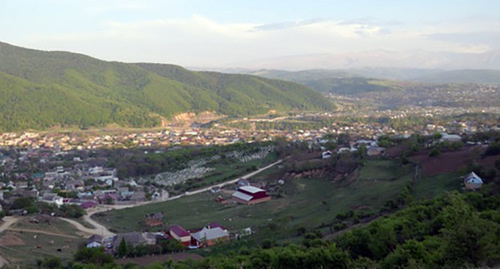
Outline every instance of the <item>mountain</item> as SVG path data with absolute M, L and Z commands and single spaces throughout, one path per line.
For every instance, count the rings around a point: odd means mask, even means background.
M 496 84 L 500 85 L 500 70 L 454 70 L 452 71 L 445 71 L 437 73 L 425 75 L 413 78 L 412 80 L 421 82 L 434 83 L 471 83 L 492 84 Z
M 363 77 L 350 70 L 307 70 L 292 72 L 280 70 L 260 70 L 258 71 L 250 72 L 250 74 L 270 78 L 286 80 L 296 82 L 302 84 L 322 93 L 349 94 L 355 94 L 369 92 L 389 91 L 399 87 L 394 82 L 387 80 Z
M 484 53 L 460 53 L 432 52 L 420 50 L 416 50 L 399 52 L 383 50 L 375 50 L 362 52 L 333 54 L 300 55 L 259 60 L 250 62 L 236 63 L 224 67 L 229 68 L 243 68 L 255 70 L 264 69 L 275 69 L 293 71 L 312 69 L 354 69 L 370 67 L 379 68 L 398 68 L 441 69 L 449 70 L 456 69 L 500 69 L 500 50 L 489 51 Z
M 246 71 L 246 73 L 268 78 L 279 79 L 296 82 L 302 84 L 322 93 L 349 94 L 355 94 L 369 92 L 389 91 L 401 88 L 401 84 L 408 84 L 405 82 L 432 83 L 464 83 L 495 84 L 500 85 L 500 70 L 459 70 L 447 71 L 431 69 L 378 68 L 360 68 L 358 69 L 332 70 L 304 70 L 300 71 L 268 70 Z
M 189 71 L 179 66 L 159 64 L 106 62 L 83 55 L 66 52 L 48 52 L 21 48 L 0 42 L 0 131 L 31 129 L 40 129 L 56 126 L 78 126 L 84 128 L 91 126 L 101 126 L 111 123 L 116 123 L 124 126 L 143 127 L 159 125 L 162 117 L 168 118 L 180 113 L 210 111 L 231 116 L 245 116 L 268 112 L 270 110 L 329 110 L 333 108 L 333 104 L 317 92 L 299 84 L 247 75 Z

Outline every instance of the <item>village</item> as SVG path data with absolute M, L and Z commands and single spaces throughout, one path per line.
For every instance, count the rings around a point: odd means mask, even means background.
M 45 133 L 29 132 L 0 134 L 0 204 L 13 216 L 23 216 L 31 213 L 24 209 L 12 209 L 12 205 L 19 199 L 31 199 L 58 207 L 77 206 L 88 212 L 105 209 L 130 207 L 166 201 L 195 193 L 186 183 L 193 179 L 203 178 L 208 174 L 218 172 L 206 164 L 219 160 L 222 156 L 216 155 L 190 160 L 183 169 L 162 172 L 148 176 L 125 176 L 102 154 L 103 150 L 124 149 L 140 149 L 142 156 L 157 155 L 195 146 L 222 146 L 240 143 L 265 142 L 273 143 L 281 139 L 290 143 L 302 143 L 307 148 L 319 151 L 316 158 L 324 161 L 338 154 L 348 153 L 357 154 L 358 150 L 369 157 L 387 156 L 387 149 L 380 137 L 407 139 L 413 134 L 428 136 L 438 134 L 441 142 L 461 142 L 465 136 L 479 132 L 498 129 L 498 127 L 479 121 L 456 121 L 444 122 L 433 115 L 449 112 L 436 109 L 374 112 L 372 116 L 399 119 L 404 119 L 415 115 L 424 116 L 428 119 L 427 124 L 415 129 L 400 131 L 385 123 L 356 121 L 349 124 L 340 121 L 315 129 L 259 129 L 258 125 L 290 120 L 314 119 L 320 122 L 339 116 L 343 112 L 331 113 L 310 113 L 279 117 L 257 118 L 245 118 L 230 122 L 218 122 L 207 126 L 196 124 L 180 129 L 174 127 L 155 131 L 137 132 L 124 132 L 100 135 L 88 133 Z M 86 240 L 86 247 L 103 247 L 107 252 L 119 257 L 130 255 L 137 256 L 209 247 L 253 234 L 253 226 L 232 231 L 215 222 L 199 223 L 186 229 L 179 224 L 165 223 L 164 212 L 148 212 L 143 218 L 144 229 L 140 231 L 104 234 L 96 233 Z M 270 187 L 236 177 L 229 188 L 222 188 L 223 184 L 216 184 L 208 190 L 215 196 L 212 202 L 228 206 L 251 205 L 271 200 Z M 242 163 L 263 159 L 276 150 L 274 146 L 263 146 L 250 154 L 236 151 L 224 153 L 223 158 L 230 158 Z M 472 189 L 480 187 L 483 179 L 472 173 L 464 183 Z M 235 123 L 249 124 L 250 128 L 238 128 L 231 125 Z M 280 179 L 275 184 L 285 184 Z

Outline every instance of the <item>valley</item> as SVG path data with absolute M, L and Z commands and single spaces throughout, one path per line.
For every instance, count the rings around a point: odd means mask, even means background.
M 259 264 L 287 264 L 285 257 L 302 259 L 286 268 L 318 264 L 345 267 L 409 266 L 402 248 L 418 247 L 422 256 L 437 252 L 436 257 L 416 258 L 420 265 L 442 266 L 465 255 L 448 257 L 452 240 L 446 235 L 451 231 L 468 231 L 484 242 L 485 254 L 460 263 L 479 265 L 496 265 L 492 231 L 498 231 L 499 154 L 500 90 L 493 71 L 447 73 L 450 77 L 461 75 L 465 79 L 454 84 L 439 80 L 399 81 L 382 77 L 362 77 L 361 71 L 311 70 L 296 72 L 260 70 L 244 75 L 188 70 L 178 66 L 161 64 L 108 62 L 73 53 L 35 51 L 0 43 L 0 199 L 4 231 L 0 232 L 2 263 L 12 267 L 60 267 L 77 265 L 102 266 L 135 263 L 141 266 L 220 267 L 224 261 L 250 268 Z M 458 207 L 469 218 L 444 222 Z M 474 232 L 460 226 L 473 221 L 481 228 Z M 445 73 L 419 69 L 418 74 L 429 76 Z M 382 72 L 408 74 L 413 70 L 378 70 Z M 466 176 L 472 176 L 480 185 L 468 184 Z M 19 258 L 27 252 L 34 253 L 28 259 Z M 271 254 L 274 260 L 263 262 Z M 414 225 L 415 213 L 420 221 Z

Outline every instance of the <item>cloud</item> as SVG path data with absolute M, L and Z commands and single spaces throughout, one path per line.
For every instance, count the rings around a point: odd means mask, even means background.
M 288 22 L 282 22 L 269 24 L 265 24 L 259 25 L 254 27 L 254 30 L 257 31 L 264 30 L 262 31 L 271 30 L 278 30 L 297 27 L 312 24 L 323 22 L 326 20 L 322 19 L 313 19 L 311 20 L 294 21 Z
M 453 43 L 468 45 L 488 45 L 496 48 L 500 48 L 500 32 L 455 32 L 451 33 L 436 33 L 427 35 L 426 38 L 433 40 L 435 40 Z
M 61 49 L 84 53 L 103 59 L 136 62 L 156 62 L 171 63 L 190 66 L 216 66 L 231 63 L 293 55 L 322 54 L 331 54 L 382 49 L 398 51 L 420 49 L 438 51 L 463 51 L 478 52 L 499 43 L 500 37 L 496 31 L 462 33 L 450 25 L 432 26 L 414 29 L 406 27 L 399 27 L 402 23 L 395 21 L 379 21 L 372 19 L 341 21 L 322 19 L 304 20 L 266 24 L 252 23 L 221 23 L 199 15 L 193 15 L 186 18 L 174 18 L 128 22 L 110 21 L 103 23 L 99 32 L 87 33 L 74 33 L 51 35 L 30 35 L 24 43 L 35 44 L 37 48 L 48 49 Z

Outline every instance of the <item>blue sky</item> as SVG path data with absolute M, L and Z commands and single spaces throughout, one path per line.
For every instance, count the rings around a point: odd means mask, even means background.
M 469 1 L 453 0 L 357 1 L 293 1 L 195 0 L 146 0 L 140 1 L 120 0 L 0 0 L 0 41 L 26 47 L 47 50 L 65 50 L 87 54 L 101 59 L 134 62 L 152 62 L 171 63 L 189 66 L 219 66 L 227 64 L 296 55 L 335 54 L 377 50 L 400 51 L 419 50 L 478 53 L 500 49 L 500 0 Z

